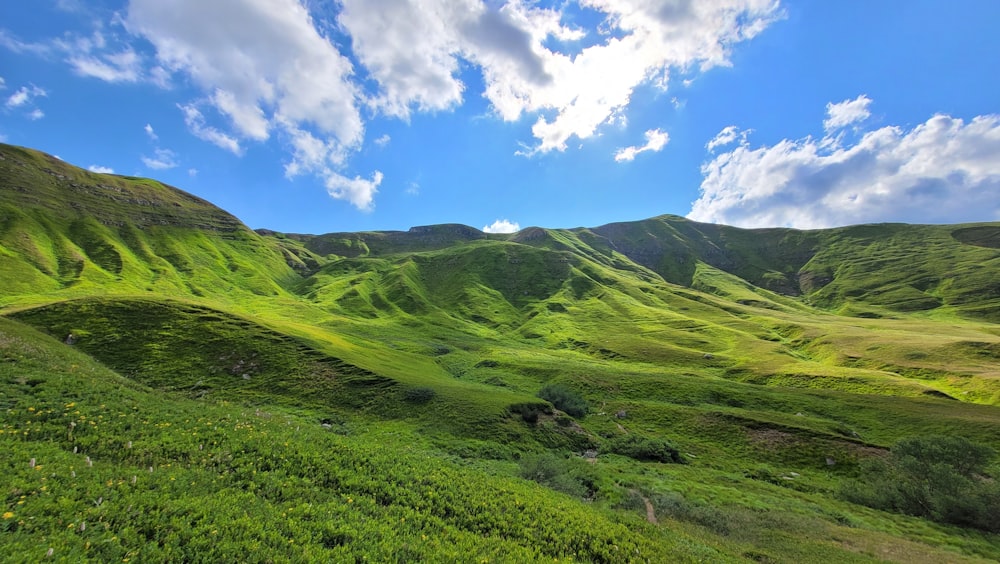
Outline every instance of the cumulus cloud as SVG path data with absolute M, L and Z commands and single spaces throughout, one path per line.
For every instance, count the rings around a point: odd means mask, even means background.
M 97 173 L 106 174 L 113 174 L 114 172 L 113 168 L 97 165 L 90 165 L 88 168 L 89 171 Z
M 388 145 L 391 141 L 391 137 L 387 134 L 384 134 L 374 140 L 375 145 L 380 147 L 384 147 Z
M 346 189 L 359 184 L 344 174 L 351 155 L 362 147 L 366 118 L 380 114 L 408 120 L 413 112 L 445 111 L 460 105 L 468 94 L 483 95 L 496 117 L 506 121 L 530 119 L 532 139 L 520 153 L 529 155 L 566 150 L 568 140 L 592 138 L 606 124 L 627 122 L 626 110 L 636 89 L 647 84 L 665 91 L 678 71 L 688 79 L 696 72 L 729 64 L 732 47 L 755 36 L 783 15 L 778 0 L 714 0 L 710 2 L 647 0 L 586 0 L 540 3 L 529 0 L 342 0 L 333 3 L 306 0 L 131 0 L 106 23 L 97 22 L 91 36 L 66 35 L 43 43 L 27 43 L 0 29 L 0 44 L 9 50 L 65 60 L 79 74 L 115 83 L 146 82 L 168 88 L 177 81 L 192 85 L 201 93 L 178 104 L 190 133 L 240 156 L 249 143 L 277 139 L 289 147 L 286 176 L 308 173 L 321 179 L 333 195 L 370 210 L 364 195 L 376 193 L 378 170 L 366 175 L 370 190 Z M 582 10 L 598 17 L 587 29 L 566 22 L 574 19 L 565 12 Z M 649 146 L 623 149 L 622 160 L 645 150 L 659 150 Z M 482 74 L 467 84 L 461 78 L 470 71 Z M 57 0 L 80 6 L 78 0 Z
M 948 223 L 1000 220 L 1000 119 L 1000 115 L 980 115 L 968 121 L 946 115 L 936 115 L 911 129 L 889 126 L 864 132 L 855 144 L 845 146 L 835 137 L 783 140 L 772 146 L 751 147 L 744 139 L 739 146 L 702 165 L 701 197 L 694 202 L 689 219 L 749 227 L 784 226 L 802 228 L 818 228 L 872 222 L 907 222 Z
M 0 90 L 2 90 L 6 88 L 5 81 L 2 76 L 1 78 L 0 76 Z
M 514 233 L 520 230 L 520 225 L 516 222 L 511 222 L 506 219 L 497 219 L 493 224 L 482 227 L 482 231 L 486 233 L 501 233 L 505 234 Z
M 333 136 L 343 145 L 355 145 L 360 139 L 363 129 L 357 105 L 358 92 L 351 80 L 354 68 L 329 40 L 321 35 L 307 9 L 298 0 L 182 0 L 166 3 L 156 0 L 131 0 L 125 22 L 130 31 L 147 39 L 155 46 L 157 59 L 163 67 L 173 72 L 184 72 L 209 93 L 211 105 L 229 117 L 239 131 L 263 138 L 263 119 L 280 118 L 294 124 L 309 124 Z
M 333 198 L 347 200 L 360 210 L 369 211 L 373 208 L 374 195 L 383 179 L 383 174 L 379 171 L 375 171 L 370 179 L 365 179 L 358 176 L 350 179 L 335 172 L 327 172 L 326 177 L 326 187 L 329 193 Z
M 827 103 L 827 110 L 828 117 L 823 124 L 824 128 L 828 133 L 844 127 L 861 122 L 870 116 L 870 112 L 868 108 L 872 100 L 865 95 L 861 95 L 852 100 L 845 100 L 839 103 Z
M 176 155 L 172 150 L 159 148 L 154 151 L 154 157 L 142 156 L 141 159 L 145 166 L 154 170 L 163 170 L 175 168 L 179 164 L 176 159 Z
M 628 106 L 633 92 L 639 85 L 651 83 L 665 90 L 673 69 L 689 70 L 696 67 L 703 71 L 715 66 L 728 65 L 731 46 L 754 36 L 782 14 L 774 0 L 721 0 L 710 2 L 665 3 L 653 0 L 581 0 L 580 4 L 606 14 L 605 28 L 609 31 L 604 42 L 587 48 L 573 57 L 558 52 L 545 55 L 546 67 L 555 78 L 551 85 L 536 88 L 512 77 L 505 77 L 502 90 L 490 98 L 498 107 L 505 108 L 504 117 L 515 116 L 521 111 L 554 110 L 555 114 L 551 119 L 542 114 L 531 130 L 538 141 L 536 151 L 564 150 L 568 139 L 573 136 L 584 139 L 594 135 L 598 128 Z
M 369 179 L 349 178 L 340 174 L 348 153 L 359 148 L 365 131 L 360 109 L 364 97 L 355 81 L 353 65 L 323 33 L 306 7 L 298 0 L 177 0 L 168 4 L 157 0 L 131 0 L 124 22 L 129 32 L 146 38 L 155 48 L 157 61 L 164 74 L 184 73 L 207 94 L 203 100 L 179 105 L 189 129 L 196 136 L 236 154 L 242 154 L 241 138 L 260 142 L 270 138 L 276 127 L 290 144 L 293 154 L 285 169 L 289 178 L 308 171 L 322 179 L 332 197 L 346 200 L 367 211 L 383 175 L 376 170 Z M 232 125 L 233 134 L 209 123 L 205 108 L 214 110 Z
M 383 89 L 375 104 L 385 112 L 406 117 L 411 110 L 442 110 L 461 102 L 465 86 L 458 77 L 461 59 L 480 66 L 485 82 L 485 96 L 502 119 L 514 121 L 529 113 L 540 114 L 531 130 L 537 143 L 522 154 L 565 150 L 567 141 L 574 136 L 583 139 L 594 135 L 599 126 L 621 117 L 636 87 L 649 82 L 665 89 L 672 69 L 708 68 L 728 64 L 731 45 L 753 37 L 781 15 L 777 0 L 718 0 L 711 2 L 664 3 L 657 0 L 580 0 L 580 6 L 604 14 L 603 32 L 589 31 L 596 41 L 578 52 L 557 50 L 552 39 L 568 43 L 586 38 L 587 31 L 563 25 L 561 11 L 536 7 L 534 3 L 512 0 L 495 9 L 480 0 L 344 0 L 338 22 L 350 33 L 355 53 Z
M 154 141 L 158 140 L 158 136 L 155 131 L 151 124 L 147 123 L 144 128 L 145 132 L 150 139 Z
M 659 152 L 669 141 L 669 134 L 658 129 L 645 131 L 645 136 L 647 140 L 646 144 L 642 146 L 632 146 L 618 149 L 614 156 L 615 162 L 625 162 L 632 161 L 638 154 L 649 151 L 654 152 Z

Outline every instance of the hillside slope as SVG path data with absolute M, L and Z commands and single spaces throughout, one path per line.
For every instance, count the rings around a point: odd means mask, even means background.
M 0 292 L 0 304 L 97 293 L 163 293 L 192 296 L 236 294 L 279 295 L 299 278 L 292 268 L 302 261 L 255 233 L 231 215 L 201 199 L 155 181 L 88 172 L 39 152 L 0 144 L 0 277 L 6 282 Z
M 1 485 L 7 494 L 0 547 L 33 562 L 51 548 L 61 559 L 182 559 L 208 554 L 223 560 L 253 552 L 266 559 L 478 560 L 853 562 L 969 562 L 1000 559 L 1000 540 L 980 519 L 979 530 L 859 506 L 843 496 L 903 438 L 956 435 L 1000 451 L 1000 327 L 996 324 L 1000 225 L 945 226 L 873 225 L 814 231 L 735 229 L 668 216 L 586 229 L 528 228 L 507 236 L 458 225 L 417 227 L 408 231 L 301 235 L 252 230 L 204 200 L 154 181 L 86 172 L 28 148 L 0 147 L 0 372 L 8 393 L 0 398 L 0 439 L 9 453 Z M 980 475 L 985 485 L 1000 479 L 995 464 Z M 993 502 L 962 499 L 968 509 Z

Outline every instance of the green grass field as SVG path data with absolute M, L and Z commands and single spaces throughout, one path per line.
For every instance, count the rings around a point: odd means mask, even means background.
M 404 232 L 303 235 L 255 232 L 213 205 L 155 181 L 89 173 L 28 149 L 0 145 L 0 421 L 4 504 L 0 547 L 16 561 L 153 561 L 176 560 L 342 561 L 823 562 L 971 562 L 1000 560 L 999 534 L 846 502 L 842 488 L 867 478 L 868 461 L 887 459 L 891 445 L 910 437 L 957 436 L 1000 451 L 1000 225 L 927 226 L 871 225 L 819 231 L 743 230 L 671 217 L 578 230 L 529 229 L 502 237 L 455 225 L 423 227 Z M 561 385 L 590 405 L 586 416 L 570 417 L 536 395 L 547 385 Z M 977 481 L 1000 480 L 996 461 Z

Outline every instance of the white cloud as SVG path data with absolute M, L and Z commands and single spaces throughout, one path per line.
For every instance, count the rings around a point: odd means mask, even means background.
M 2 76 L 1 78 L 0 76 L 0 90 L 2 90 L 6 88 L 5 81 Z
M 184 115 L 184 120 L 190 132 L 197 137 L 238 155 L 242 155 L 242 150 L 237 139 L 211 126 L 207 125 L 204 116 L 201 112 L 194 104 L 184 105 L 177 104 Z
M 125 22 L 129 31 L 144 37 L 155 46 L 157 61 L 170 72 L 185 72 L 209 94 L 211 103 L 231 118 L 240 131 L 260 135 L 262 114 L 298 125 L 310 124 L 323 133 L 332 134 L 342 145 L 353 146 L 359 143 L 364 128 L 356 103 L 358 92 L 351 80 L 354 68 L 328 39 L 320 35 L 310 14 L 298 0 L 178 0 L 167 3 L 157 0 L 131 0 Z
M 343 0 L 338 22 L 350 33 L 355 54 L 381 86 L 383 92 L 372 102 L 388 114 L 408 118 L 411 104 L 422 110 L 442 110 L 461 101 L 463 86 L 455 76 L 459 67 L 455 53 L 461 49 L 457 26 L 461 21 L 469 19 L 477 1 L 471 0 Z
M 0 45 L 10 50 L 66 59 L 77 73 L 119 83 L 144 81 L 168 88 L 174 83 L 190 83 L 200 91 L 199 98 L 179 104 L 191 133 L 240 156 L 246 143 L 275 137 L 289 143 L 291 155 L 285 166 L 289 177 L 308 171 L 329 185 L 342 186 L 348 158 L 363 146 L 366 111 L 409 119 L 412 112 L 444 111 L 461 104 L 470 85 L 462 83 L 461 74 L 475 68 L 482 74 L 482 92 L 497 117 L 510 122 L 529 116 L 533 139 L 522 155 L 565 150 L 571 138 L 587 139 L 608 123 L 627 123 L 626 113 L 635 89 L 648 84 L 665 91 L 675 70 L 690 78 L 694 72 L 728 64 L 732 47 L 755 36 L 782 15 L 778 0 L 714 0 L 710 2 L 647 0 L 578 0 L 576 7 L 560 1 L 545 9 L 533 0 L 246 0 L 128 0 L 126 8 L 86 37 L 71 34 L 38 44 L 26 43 L 0 29 Z M 563 11 L 578 7 L 597 15 L 600 22 L 588 30 L 565 24 Z M 351 59 L 332 38 L 349 40 Z M 362 198 L 344 198 L 369 208 Z M 374 173 L 367 182 L 377 187 Z M 363 67 L 358 75 L 352 60 Z
M 292 178 L 306 172 L 322 176 L 326 176 L 332 173 L 332 169 L 341 166 L 346 158 L 346 154 L 343 149 L 336 141 L 323 139 L 314 135 L 308 131 L 297 129 L 293 126 L 285 125 L 293 150 L 293 158 L 285 167 L 286 177 Z
M 937 115 L 911 129 L 891 126 L 865 132 L 855 145 L 841 146 L 838 138 L 783 140 L 772 146 L 753 148 L 746 142 L 702 165 L 701 195 L 688 215 L 690 219 L 749 227 L 784 226 L 802 228 L 817 228 L 872 222 L 905 222 L 948 223 L 1000 220 L 1000 115 L 980 115 L 967 122 L 947 115 Z
M 144 130 L 147 135 L 151 140 L 156 141 L 159 139 L 157 133 L 156 135 L 154 128 L 148 123 L 144 126 Z
M 81 13 L 86 12 L 86 8 L 84 5 L 82 0 L 57 0 L 56 3 L 57 8 L 63 11 L 71 13 Z
M 752 131 L 750 130 L 740 130 L 736 125 L 731 125 L 724 128 L 711 140 L 706 145 L 706 149 L 713 153 L 717 148 L 727 146 L 733 143 L 738 139 L 745 141 L 747 137 Z
M 374 140 L 375 145 L 380 147 L 384 147 L 388 145 L 391 140 L 391 138 L 388 134 L 384 134 Z
M 659 152 L 669 141 L 669 134 L 658 129 L 645 131 L 645 136 L 647 140 L 646 144 L 642 146 L 632 146 L 618 149 L 614 156 L 615 162 L 623 162 L 632 161 L 638 154 L 649 151 L 654 152 Z
M 856 99 L 850 100 L 845 100 L 839 103 L 828 103 L 826 107 L 828 116 L 823 124 L 824 128 L 828 133 L 862 121 L 868 118 L 870 114 L 868 107 L 873 101 L 865 95 L 860 95 Z
M 131 47 L 116 53 L 89 54 L 92 49 L 87 49 L 81 54 L 71 55 L 67 61 L 78 75 L 91 77 L 110 82 L 138 82 L 143 76 L 143 64 L 139 55 L 131 49 Z
M 143 57 L 129 44 L 128 40 L 117 35 L 105 33 L 103 23 L 99 20 L 95 24 L 96 30 L 89 36 L 68 33 L 58 38 L 34 43 L 22 41 L 4 30 L 0 30 L 0 45 L 15 53 L 26 53 L 47 59 L 63 56 L 67 64 L 80 76 L 91 77 L 110 82 L 137 82 L 145 78 Z M 115 26 L 119 23 L 117 17 L 111 21 Z
M 189 168 L 187 172 L 189 177 L 193 178 L 197 176 L 199 171 L 195 168 Z
M 106 174 L 113 174 L 114 172 L 113 168 L 97 165 L 90 165 L 88 168 L 89 171 L 97 173 Z
M 372 209 L 372 198 L 383 175 L 377 171 L 368 179 L 344 177 L 340 172 L 348 155 L 360 147 L 365 129 L 359 106 L 365 99 L 355 81 L 353 65 L 321 31 L 307 8 L 298 0 L 177 0 L 167 3 L 157 0 L 131 0 L 125 19 L 127 30 L 152 42 L 164 83 L 173 74 L 184 73 L 205 92 L 205 100 L 180 105 L 188 128 L 195 136 L 240 155 L 242 139 L 266 141 L 276 127 L 291 144 L 292 158 L 285 166 L 289 178 L 308 171 L 322 179 L 333 197 L 347 200 L 362 210 Z M 201 108 L 207 105 L 229 120 L 236 135 L 210 125 Z
M 511 222 L 506 219 L 497 219 L 494 223 L 483 227 L 482 231 L 486 233 L 502 233 L 506 234 L 510 233 L 514 233 L 520 230 L 520 225 L 516 222 Z
M 161 66 L 154 66 L 149 71 L 149 79 L 152 83 L 161 88 L 166 90 L 171 88 L 171 72 Z
M 379 171 L 375 171 L 371 179 L 365 179 L 358 176 L 351 178 L 346 177 L 334 172 L 328 172 L 326 178 L 326 187 L 331 197 L 348 201 L 360 210 L 369 211 L 373 208 L 374 196 L 383 179 L 383 174 Z
M 338 170 L 347 158 L 346 150 L 334 140 L 320 138 L 307 131 L 301 130 L 285 124 L 288 136 L 293 149 L 293 159 L 285 165 L 285 176 L 290 179 L 307 172 L 323 179 L 329 196 L 347 201 L 362 211 L 371 211 L 374 207 L 374 196 L 383 179 L 383 174 L 376 170 L 370 179 L 365 179 L 358 176 L 351 178 L 342 175 Z
M 154 152 L 154 157 L 141 156 L 141 159 L 145 166 L 154 170 L 163 170 L 175 168 L 179 164 L 176 159 L 176 154 L 171 150 L 158 148 Z
M 415 182 L 410 182 L 405 190 L 405 194 L 412 196 L 416 196 L 420 194 L 420 187 L 419 183 Z
M 39 120 L 45 117 L 45 113 L 40 109 L 36 108 L 27 114 L 28 119 L 33 120 Z
M 0 29 L 0 45 L 8 50 L 18 54 L 27 53 L 44 57 L 50 55 L 53 51 L 53 46 L 49 44 L 24 42 L 12 35 L 6 30 Z
M 7 108 L 18 108 L 32 103 L 35 98 L 47 96 L 47 92 L 41 88 L 33 85 L 29 87 L 25 86 L 19 89 L 7 99 L 5 104 Z
M 229 116 L 233 123 L 244 136 L 259 141 L 268 140 L 270 124 L 262 109 L 254 103 L 249 103 L 238 101 L 233 93 L 219 89 L 217 89 L 212 97 L 212 103 L 219 111 Z
M 551 85 L 541 88 L 524 88 L 515 78 L 507 81 L 514 86 L 505 89 L 516 96 L 490 97 L 500 107 L 512 102 L 510 116 L 518 111 L 555 110 L 555 118 L 539 117 L 532 130 L 539 143 L 536 151 L 564 150 L 568 139 L 573 136 L 583 139 L 594 135 L 597 128 L 627 106 L 635 89 L 642 84 L 651 84 L 666 90 L 672 69 L 688 69 L 696 66 L 702 70 L 729 63 L 729 52 L 732 44 L 751 38 L 781 14 L 777 2 L 770 0 L 721 0 L 710 2 L 665 3 L 654 0 L 581 0 L 582 5 L 605 13 L 608 17 L 604 25 L 611 31 L 604 43 L 587 48 L 573 58 L 557 52 L 546 57 L 546 67 L 555 78 Z
M 411 109 L 440 110 L 460 104 L 465 86 L 457 77 L 461 58 L 481 67 L 486 85 L 484 94 L 500 117 L 511 122 L 528 113 L 540 114 L 531 130 L 538 144 L 520 154 L 564 150 L 569 137 L 587 138 L 595 134 L 597 128 L 622 114 L 637 86 L 650 82 L 665 89 L 672 69 L 707 68 L 729 64 L 730 47 L 757 34 L 781 15 L 777 0 L 722 0 L 664 5 L 660 0 L 580 0 L 581 5 L 605 15 L 600 41 L 575 54 L 555 51 L 550 40 L 576 41 L 587 32 L 562 25 L 560 11 L 535 7 L 533 3 L 511 0 L 498 9 L 477 0 L 345 0 L 338 21 L 351 36 L 354 52 L 383 89 L 375 104 L 386 113 L 407 117 Z

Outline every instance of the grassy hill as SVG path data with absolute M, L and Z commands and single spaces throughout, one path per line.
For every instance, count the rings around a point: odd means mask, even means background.
M 252 230 L 206 201 L 151 180 L 90 173 L 29 149 L 0 145 L 0 375 L 5 382 L 0 429 L 6 452 L 2 548 L 28 562 L 44 558 L 170 560 L 205 559 L 424 561 L 553 561 L 964 562 L 1000 559 L 1000 539 L 995 532 L 865 507 L 844 492 L 867 479 L 902 439 L 945 434 L 1000 450 L 1000 225 L 925 226 L 871 225 L 817 231 L 749 230 L 693 222 L 673 216 L 574 230 L 525 229 L 513 235 L 489 235 L 460 224 L 420 227 L 407 231 L 304 235 Z M 589 404 L 586 416 L 571 410 L 543 387 Z M 987 487 L 1000 477 L 996 464 L 977 474 Z

